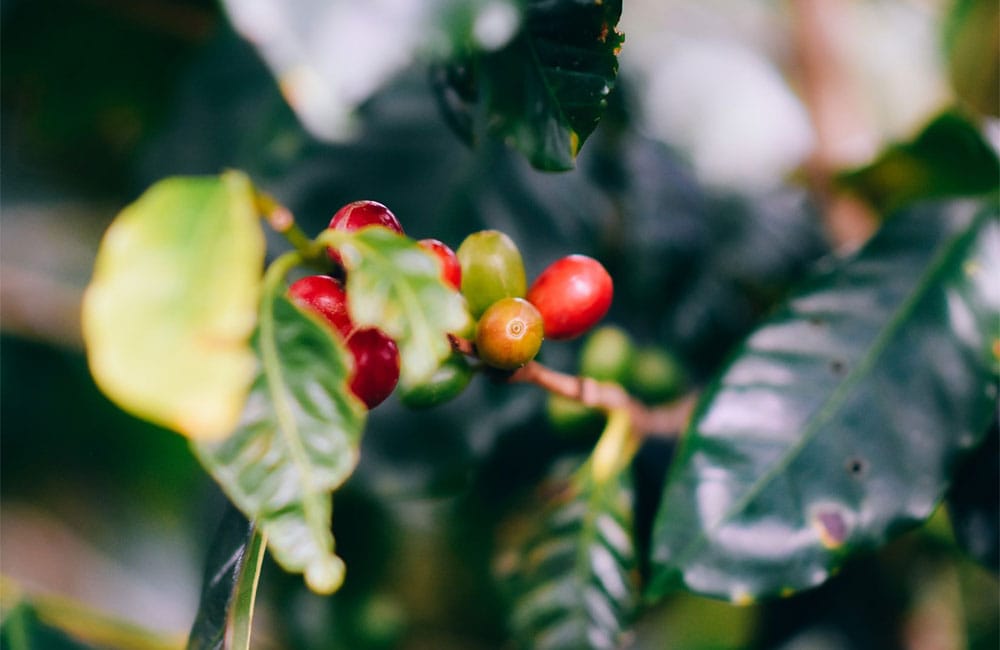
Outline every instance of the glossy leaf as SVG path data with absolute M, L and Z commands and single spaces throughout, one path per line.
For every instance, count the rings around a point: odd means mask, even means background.
M 121 409 L 194 438 L 217 439 L 231 432 L 238 421 L 254 372 L 254 356 L 249 343 L 255 321 L 264 251 L 264 239 L 254 202 L 254 189 L 246 175 L 231 172 L 218 177 L 171 178 L 157 183 L 119 214 L 106 233 L 97 256 L 93 278 L 84 296 L 82 326 L 91 370 L 98 385 Z
M 200 442 L 195 445 L 196 454 L 241 511 L 259 525 L 277 562 L 290 572 L 304 572 L 307 583 L 318 593 L 336 590 L 343 578 L 343 563 L 333 552 L 334 541 L 330 531 L 332 507 L 330 494 L 351 474 L 358 460 L 358 447 L 365 420 L 364 406 L 350 393 L 346 382 L 351 370 L 351 358 L 331 330 L 314 316 L 302 312 L 281 294 L 265 298 L 254 343 L 261 361 L 241 422 L 233 435 L 221 442 Z
M 504 558 L 501 563 L 510 573 L 505 577 L 513 602 L 509 623 L 514 636 L 521 647 L 552 650 L 585 648 L 610 649 L 622 647 L 625 633 L 636 611 L 638 596 L 635 552 L 632 528 L 632 486 L 628 463 L 635 449 L 623 449 L 617 434 L 628 436 L 627 429 L 612 430 L 619 425 L 613 416 L 606 432 L 592 458 L 569 478 L 556 479 L 548 488 L 556 492 L 542 516 L 541 528 L 518 550 Z
M 897 532 L 929 517 L 946 490 L 957 455 L 977 445 L 996 407 L 1000 258 L 1000 222 L 995 204 L 983 209 L 967 203 L 931 204 L 895 216 L 859 255 L 817 273 L 767 322 L 753 332 L 700 402 L 665 487 L 652 539 L 653 576 L 649 594 L 655 598 L 680 585 L 701 594 L 745 602 L 762 595 L 783 594 L 822 583 L 852 552 L 882 544 Z
M 841 176 L 839 183 L 860 194 L 883 213 L 888 213 L 918 199 L 966 196 L 989 193 L 1000 187 L 1000 161 L 991 145 L 984 139 L 977 126 L 961 113 L 952 111 L 943 113 L 930 122 L 912 141 L 898 143 L 889 147 L 871 164 Z
M 617 56 L 623 37 L 615 29 L 621 13 L 622 1 L 590 2 L 529 0 L 526 4 L 522 30 L 508 45 L 495 51 L 473 52 L 439 67 L 433 75 L 441 106 L 449 120 L 467 139 L 474 140 L 484 130 L 504 138 L 525 155 L 536 168 L 555 171 L 571 169 L 581 146 L 597 125 L 607 105 L 607 99 L 616 81 L 618 66 Z
M 252 626 L 254 602 L 264 549 L 263 540 L 256 528 L 239 510 L 230 505 L 219 526 L 211 545 L 205 570 L 199 607 L 188 641 L 187 650 L 248 650 Z
M 443 284 L 437 263 L 414 241 L 383 228 L 371 227 L 350 233 L 329 230 L 320 237 L 338 249 L 348 270 L 347 289 L 352 320 L 360 327 L 378 327 L 395 340 L 399 347 L 401 360 L 400 382 L 406 385 L 417 385 L 429 378 L 453 351 L 446 334 L 462 331 L 469 326 L 470 317 L 464 300 L 458 292 Z

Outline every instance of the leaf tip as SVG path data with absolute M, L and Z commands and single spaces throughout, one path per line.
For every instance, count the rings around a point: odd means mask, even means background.
M 307 586 L 314 592 L 320 595 L 330 595 L 339 589 L 343 583 L 346 570 L 343 560 L 336 555 L 332 554 L 317 559 L 306 568 L 304 575 Z

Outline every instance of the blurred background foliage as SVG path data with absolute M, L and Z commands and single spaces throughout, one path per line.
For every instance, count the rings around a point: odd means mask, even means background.
M 606 321 L 621 326 L 639 343 L 671 351 L 696 384 L 711 375 L 743 336 L 831 246 L 821 226 L 819 196 L 802 180 L 817 139 L 802 93 L 793 11 L 788 3 L 678 0 L 629 0 L 623 8 L 621 74 L 606 115 L 570 172 L 544 175 L 497 141 L 470 150 L 452 133 L 438 109 L 425 65 L 409 65 L 359 106 L 350 139 L 321 143 L 302 126 L 255 49 L 234 32 L 220 6 L 204 0 L 4 0 L 0 8 L 3 178 L 0 389 L 1 569 L 20 586 L 3 589 L 4 608 L 30 634 L 60 609 L 38 596 L 35 609 L 10 610 L 20 593 L 62 595 L 181 643 L 194 618 L 206 548 L 226 504 L 179 436 L 130 418 L 113 407 L 92 384 L 81 349 L 78 308 L 99 238 L 116 211 L 160 177 L 241 168 L 291 209 L 308 232 L 318 232 L 341 204 L 364 197 L 386 203 L 414 238 L 436 237 L 455 248 L 474 229 L 505 230 L 521 248 L 530 278 L 564 253 L 588 253 L 605 262 L 616 281 L 615 303 Z M 335 535 L 350 572 L 343 590 L 331 599 L 311 595 L 297 577 L 265 564 L 255 648 L 498 648 L 505 642 L 501 595 L 491 574 L 498 541 L 517 528 L 551 462 L 594 442 L 552 427 L 540 390 L 477 380 L 458 400 L 428 411 L 410 412 L 393 399 L 372 412 L 358 472 L 335 497 Z M 878 552 L 866 554 L 821 588 L 787 599 L 741 608 L 691 596 L 672 597 L 644 614 L 631 641 L 635 648 L 995 648 L 999 643 L 997 578 L 960 552 L 944 514 Z M 909 190 L 877 167 L 887 159 L 946 159 L 958 181 L 996 177 L 993 157 L 885 148 L 889 143 L 911 140 L 935 115 L 958 104 L 996 115 L 996 7 L 971 0 L 858 0 L 839 3 L 836 46 L 853 81 L 863 134 L 837 154 L 845 185 L 886 204 L 904 200 Z M 638 544 L 648 533 L 672 444 L 653 441 L 635 461 Z M 987 494 L 978 515 L 995 537 L 980 553 L 996 570 L 996 431 L 991 464 L 968 473 L 962 489 Z M 546 346 L 544 362 L 575 371 L 579 342 Z M 39 631 L 34 647 L 60 647 L 56 632 Z

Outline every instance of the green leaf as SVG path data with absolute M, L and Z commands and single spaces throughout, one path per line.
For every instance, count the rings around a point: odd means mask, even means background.
M 468 139 L 472 140 L 484 130 L 504 138 L 525 155 L 536 168 L 552 171 L 573 169 L 578 151 L 600 120 L 617 77 L 618 66 L 617 55 L 624 37 L 615 30 L 623 7 L 620 0 L 597 2 L 527 0 L 521 33 L 498 51 L 475 51 L 454 60 L 437 71 L 435 81 L 440 103 L 450 122 Z
M 440 277 L 440 269 L 431 257 L 412 240 L 381 227 L 369 227 L 350 233 L 339 231 L 327 231 L 319 239 L 322 243 L 334 245 L 341 254 L 348 271 L 346 288 L 352 320 L 360 327 L 378 327 L 398 343 L 401 359 L 400 383 L 407 385 L 417 385 L 428 379 L 453 350 L 446 334 L 463 331 L 469 324 L 470 318 L 466 304 L 461 295 L 444 284 Z
M 841 185 L 859 194 L 885 215 L 919 199 L 967 196 L 989 193 L 1000 187 L 1000 162 L 995 151 L 982 135 L 976 125 L 960 112 L 948 111 L 936 117 L 911 141 L 891 145 L 872 163 L 860 169 L 845 173 L 837 179 Z
M 332 499 L 330 495 L 352 472 L 358 460 L 358 447 L 365 420 L 364 405 L 350 393 L 347 383 L 351 370 L 350 356 L 328 326 L 314 316 L 301 311 L 282 295 L 276 295 L 284 285 L 270 287 L 262 302 L 260 320 L 253 342 L 261 362 L 238 429 L 222 442 L 196 442 L 193 446 L 199 458 L 240 510 L 259 525 L 277 562 L 290 572 L 304 572 L 307 583 L 315 592 L 328 593 L 339 587 L 343 577 L 343 562 L 333 553 L 334 541 L 331 532 Z M 270 276 L 281 277 L 285 274 L 271 272 Z
M 965 104 L 982 114 L 1000 117 L 1000 85 L 997 81 L 1000 75 L 1000 6 L 992 0 L 953 0 L 944 25 L 944 42 L 947 55 L 948 71 L 954 91 Z
M 957 456 L 979 443 L 996 406 L 1000 313 L 1000 225 L 996 203 L 982 209 L 965 202 L 925 205 L 893 217 L 859 255 L 816 274 L 771 319 L 754 332 L 702 398 L 668 478 L 654 528 L 650 596 L 657 597 L 680 585 L 701 594 L 745 602 L 762 595 L 785 594 L 822 583 L 853 552 L 882 544 L 899 531 L 929 517 L 944 494 Z
M 108 230 L 98 251 L 93 277 L 83 299 L 82 327 L 92 374 L 105 395 L 126 411 L 194 438 L 216 439 L 230 433 L 237 423 L 254 373 L 254 357 L 249 341 L 254 327 L 264 253 L 264 238 L 256 213 L 254 187 L 243 173 L 230 172 L 218 177 L 171 178 L 157 183 L 119 214 Z
M 627 628 L 636 613 L 638 590 L 632 526 L 632 487 L 628 461 L 634 451 L 634 446 L 623 453 L 615 437 L 601 438 L 606 452 L 613 449 L 614 462 L 610 464 L 597 453 L 569 478 L 556 478 L 547 488 L 558 489 L 543 515 L 541 528 L 517 550 L 504 556 L 499 564 L 509 572 L 505 577 L 513 602 L 509 622 L 511 631 L 521 647 L 552 650 L 586 648 L 620 648 Z M 628 429 L 616 432 L 628 436 Z
M 253 617 L 254 602 L 263 556 L 263 538 L 252 523 L 234 507 L 230 505 L 220 524 L 211 545 L 205 572 L 198 612 L 188 640 L 187 650 L 248 650 Z

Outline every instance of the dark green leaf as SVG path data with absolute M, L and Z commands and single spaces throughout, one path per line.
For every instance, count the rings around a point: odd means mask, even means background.
M 930 516 L 947 487 L 956 457 L 979 442 L 996 406 L 1000 254 L 1000 225 L 995 204 L 979 210 L 973 203 L 930 204 L 894 217 L 859 255 L 818 273 L 777 313 L 754 333 L 702 398 L 666 484 L 652 540 L 653 578 L 650 591 L 653 598 L 681 585 L 695 592 L 742 602 L 758 596 L 790 592 L 822 583 L 851 552 L 886 542 L 893 534 Z
M 407 385 L 416 385 L 427 379 L 452 352 L 447 333 L 461 332 L 469 326 L 470 318 L 465 301 L 460 294 L 442 283 L 439 267 L 429 255 L 411 239 L 399 235 L 385 228 L 366 228 L 354 233 L 330 231 L 322 237 L 338 248 L 348 269 L 347 292 L 350 297 L 349 307 L 353 321 L 360 327 L 378 327 L 395 340 L 399 346 L 401 361 L 400 382 Z
M 211 544 L 205 571 L 199 607 L 188 641 L 188 650 L 221 650 L 225 647 L 234 650 L 247 650 L 252 619 L 253 597 L 256 588 L 263 551 L 262 540 L 254 525 L 237 509 L 229 505 Z M 228 635 L 230 639 L 229 646 L 223 646 Z
M 47 650 L 87 650 L 94 647 L 75 640 L 58 630 L 43 624 L 34 610 L 28 603 L 22 601 L 5 613 L 0 630 L 0 646 L 8 650 L 31 650 L 43 648 Z
M 434 78 L 441 105 L 452 124 L 472 140 L 484 130 L 508 140 L 539 169 L 555 171 L 571 169 L 580 148 L 599 122 L 616 79 L 618 67 L 617 54 L 624 38 L 616 30 L 622 7 L 621 1 L 583 2 L 572 0 L 528 0 L 522 30 L 508 45 L 494 52 L 474 52 L 439 68 Z
M 506 576 L 513 600 L 510 624 L 512 633 L 522 647 L 552 650 L 585 648 L 610 649 L 621 647 L 623 636 L 635 613 L 638 595 L 632 524 L 632 485 L 628 462 L 632 455 L 613 444 L 606 434 L 593 457 L 569 478 L 556 479 L 548 488 L 559 488 L 542 516 L 542 526 L 522 547 L 506 556 L 501 564 L 510 573 Z
M 983 137 L 977 127 L 960 113 L 951 111 L 941 114 L 928 124 L 912 141 L 891 145 L 872 163 L 860 169 L 843 174 L 838 181 L 851 190 L 858 193 L 884 214 L 919 199 L 966 196 L 989 193 L 1000 187 L 1000 162 L 995 151 Z
M 968 458 L 964 460 L 955 473 L 955 480 L 947 496 L 947 505 L 955 536 L 959 544 L 976 560 L 995 571 L 1000 570 L 1000 495 L 997 488 L 1000 483 L 1000 424 L 995 419 L 985 443 Z
M 328 592 L 337 588 L 342 580 L 343 564 L 333 553 L 334 542 L 330 531 L 332 507 L 330 494 L 351 474 L 358 460 L 358 447 L 365 420 L 363 405 L 351 394 L 346 384 L 351 367 L 348 353 L 325 324 L 298 309 L 282 295 L 265 296 L 254 344 L 261 361 L 240 425 L 233 435 L 220 443 L 197 442 L 194 447 L 198 457 L 242 512 L 258 523 L 276 560 L 288 571 L 305 573 L 306 581 L 315 591 Z

